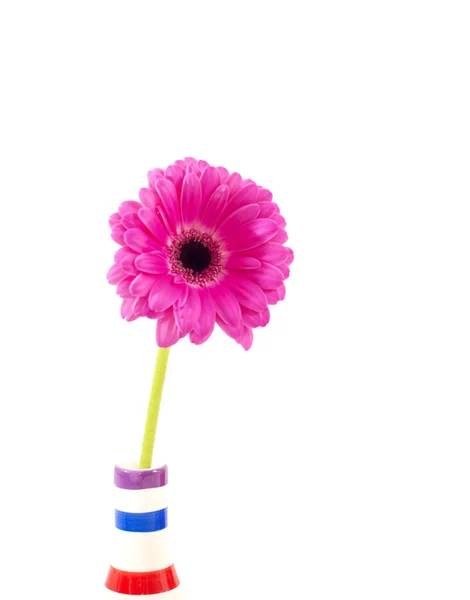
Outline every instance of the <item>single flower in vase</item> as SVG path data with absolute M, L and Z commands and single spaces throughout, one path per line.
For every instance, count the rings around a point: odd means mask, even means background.
M 165 169 L 153 169 L 148 174 L 148 186 L 139 191 L 139 201 L 124 201 L 110 218 L 111 237 L 121 246 L 114 255 L 115 262 L 106 276 L 122 299 L 121 316 L 129 322 L 141 317 L 156 319 L 156 342 L 159 347 L 149 404 L 139 467 L 133 476 L 144 481 L 146 468 L 150 470 L 161 398 L 170 347 L 186 335 L 194 345 L 207 342 L 217 325 L 247 351 L 253 343 L 253 329 L 267 325 L 270 318 L 269 306 L 285 298 L 284 280 L 289 276 L 289 266 L 293 259 L 293 251 L 284 245 L 288 238 L 285 229 L 286 224 L 270 191 L 221 167 L 212 167 L 207 162 L 186 157 Z M 114 569 L 112 577 L 108 576 L 107 589 L 129 594 L 174 593 L 179 589 L 176 574 L 172 570 L 167 583 L 160 584 L 168 575 L 169 566 L 136 576 L 134 571 Z M 128 522 L 134 518 L 119 516 L 119 523 Z M 138 563 L 136 573 L 143 572 Z

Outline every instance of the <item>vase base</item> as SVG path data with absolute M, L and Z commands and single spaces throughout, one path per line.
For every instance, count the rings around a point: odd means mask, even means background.
M 181 585 L 172 590 L 164 592 L 157 594 L 139 595 L 139 597 L 144 598 L 150 600 L 184 600 L 181 591 Z M 130 600 L 136 596 L 134 595 L 130 595 L 112 591 L 105 587 L 105 592 L 103 596 L 103 600 L 120 600 L 116 597 L 121 596 L 121 600 L 127 598 Z

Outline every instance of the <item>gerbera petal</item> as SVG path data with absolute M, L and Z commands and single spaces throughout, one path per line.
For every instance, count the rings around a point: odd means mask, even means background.
M 263 289 L 275 289 L 280 285 L 283 279 L 283 274 L 278 268 L 268 263 L 263 263 L 260 268 L 252 271 L 247 271 L 245 276 L 249 278 Z
M 198 164 L 189 164 L 187 167 L 186 172 L 194 174 L 199 178 L 201 174 L 201 170 Z
M 165 311 L 161 312 L 156 312 L 151 309 L 148 303 L 148 298 L 143 297 L 144 303 L 141 309 L 141 314 L 146 317 L 152 319 L 160 318 L 164 316 L 165 316 Z
M 243 348 L 246 351 L 250 349 L 253 343 L 253 333 L 252 329 L 248 327 L 244 327 L 243 332 L 241 338 L 239 342 Z
M 241 187 L 242 183 L 242 179 L 240 175 L 238 173 L 234 172 L 228 177 L 225 183 L 228 185 L 230 191 L 230 195 L 232 195 Z
M 159 214 L 165 229 L 169 235 L 174 235 L 176 231 L 175 227 L 167 215 L 163 207 L 160 207 L 160 209 Z
M 226 245 L 228 250 L 239 251 L 251 249 L 271 240 L 278 230 L 278 225 L 269 219 L 256 219 L 247 223 L 238 230 L 231 231 L 229 236 L 226 240 Z
M 273 197 L 272 193 L 268 190 L 264 188 L 258 188 L 258 200 L 259 202 L 263 202 L 268 201 L 268 202 L 272 201 L 272 197 Z
M 178 194 L 180 193 L 185 173 L 185 170 L 181 167 L 177 165 L 172 165 L 167 168 L 165 172 L 165 176 L 172 182 Z
M 261 322 L 261 312 L 253 311 L 242 306 L 242 315 L 243 325 L 254 328 L 259 327 Z
M 286 248 L 280 244 L 269 242 L 257 247 L 246 251 L 240 254 L 235 254 L 238 256 L 247 256 L 254 257 L 261 261 L 276 265 L 280 264 L 285 261 L 287 254 Z
M 125 279 L 121 280 L 119 284 L 117 285 L 116 292 L 122 298 L 133 298 L 133 296 L 129 290 L 130 285 L 133 281 L 133 277 L 127 276 Z
M 203 343 L 212 333 L 214 329 L 216 315 L 214 302 L 208 288 L 203 288 L 199 293 L 201 308 L 200 316 L 196 324 L 192 333 L 196 334 L 198 340 L 193 343 Z M 190 334 L 191 342 L 192 341 L 191 334 Z
M 175 344 L 182 336 L 176 324 L 175 318 L 171 313 L 157 320 L 156 337 L 157 345 L 162 348 L 166 348 Z
M 281 283 L 277 289 L 269 290 L 264 291 L 269 304 L 272 305 L 276 304 L 285 298 L 286 290 L 284 283 Z
M 229 193 L 229 189 L 226 185 L 222 185 L 217 188 L 208 201 L 200 222 L 208 227 L 215 227 L 218 222 L 227 202 Z
M 122 215 L 122 223 L 126 229 L 138 228 L 142 229 L 146 228 L 136 213 L 129 212 Z
M 124 240 L 127 245 L 134 250 L 138 252 L 149 252 L 154 250 L 158 250 L 160 246 L 155 239 L 137 227 L 126 231 L 124 235 Z
M 113 264 L 108 271 L 107 276 L 107 280 L 110 284 L 115 285 L 119 283 L 124 279 L 128 278 L 128 274 L 124 272 L 121 268 L 119 264 Z
M 164 177 L 164 170 L 160 168 L 155 168 L 157 169 L 150 170 L 147 175 L 148 180 L 150 188 L 155 188 L 156 181 L 161 178 Z
M 272 216 L 272 220 L 274 220 L 278 225 L 281 229 L 285 229 L 286 225 L 286 220 L 280 214 L 276 214 Z
M 257 204 L 257 186 L 254 184 L 249 184 L 241 188 L 233 195 L 227 208 L 228 209 L 234 210 L 238 208 L 247 204 Z
M 275 208 L 277 208 L 275 204 L 271 202 L 267 202 L 263 201 L 264 202 L 259 202 L 260 210 L 260 217 L 263 218 L 269 218 L 273 216 L 276 212 Z
M 241 270 L 246 269 L 256 269 L 261 266 L 261 261 L 257 259 L 248 256 L 236 255 L 232 255 L 227 258 L 225 263 L 225 267 L 229 269 Z
M 140 209 L 138 215 L 140 219 L 143 223 L 149 230 L 152 234 L 161 244 L 166 245 L 168 241 L 169 235 L 168 231 L 164 226 L 160 216 L 155 211 L 145 207 Z
M 162 178 L 157 180 L 156 184 L 156 188 L 161 199 L 164 212 L 167 219 L 164 219 L 167 225 L 171 226 L 171 231 L 175 233 L 177 225 L 180 220 L 180 217 L 178 201 L 176 190 L 172 182 L 166 179 Z
M 287 253 L 287 257 L 285 261 L 285 264 L 289 265 L 293 262 L 294 258 L 294 253 L 292 249 L 287 247 L 286 246 Z
M 121 260 L 120 265 L 123 271 L 130 275 L 137 276 L 139 273 L 135 267 L 134 264 L 136 256 L 135 254 L 133 255 L 129 255 L 127 256 Z
M 268 305 L 273 305 L 277 304 L 280 300 L 280 296 L 277 290 L 264 290 L 265 295 L 268 303 Z
M 185 281 L 183 281 L 183 285 L 181 285 L 181 283 L 177 281 L 177 275 L 174 279 L 173 283 L 178 286 L 180 287 L 180 292 L 181 290 L 180 296 L 176 302 L 175 301 L 175 306 L 179 306 L 184 304 L 185 303 L 188 296 L 189 290 L 190 292 L 191 287 L 187 285 Z
M 207 166 L 204 170 L 201 177 L 201 187 L 202 201 L 205 205 L 209 199 L 220 184 L 220 178 L 219 171 L 214 167 Z
M 151 289 L 155 282 L 155 277 L 151 275 L 140 273 L 134 279 L 130 285 L 130 293 L 135 297 L 144 297 L 148 295 Z
M 144 295 L 143 297 L 139 297 L 135 298 L 132 309 L 133 313 L 137 315 L 138 316 L 143 316 L 143 310 L 146 305 L 148 307 L 147 299 Z
M 120 262 L 125 258 L 129 256 L 133 256 L 135 258 L 138 254 L 127 246 L 125 246 L 120 248 L 115 252 L 114 257 L 115 261 L 119 263 Z
M 215 309 L 219 317 L 223 319 L 223 321 L 235 328 L 240 328 L 241 324 L 241 313 L 240 304 L 236 296 L 233 291 L 223 284 L 217 286 L 209 289 L 210 293 L 215 305 Z
M 236 327 L 236 328 L 230 325 L 229 325 L 219 317 L 217 317 L 216 320 L 217 325 L 228 335 L 238 342 L 240 338 L 241 334 L 240 327 Z
M 201 203 L 201 185 L 198 177 L 193 173 L 187 173 L 183 181 L 181 196 L 181 212 L 183 224 L 188 227 L 194 223 L 198 215 Z
M 258 260 L 270 263 L 274 265 L 278 265 L 286 261 L 288 257 L 288 248 L 277 243 L 268 242 L 256 248 L 252 249 L 247 252 L 250 256 L 257 258 Z
M 286 293 L 286 288 L 284 283 L 281 283 L 279 287 L 277 289 L 278 295 L 279 293 L 279 299 L 284 301 Z
M 135 267 L 141 271 L 146 273 L 157 274 L 167 274 L 169 270 L 168 262 L 164 254 L 158 251 L 153 251 L 155 252 L 146 253 L 139 255 L 135 260 Z
M 121 245 L 124 245 L 124 235 L 127 231 L 124 226 L 120 223 L 118 224 L 113 226 L 111 230 L 111 238 L 117 243 Z
M 283 276 L 283 279 L 287 279 L 288 278 L 290 274 L 290 270 L 288 266 L 284 263 L 280 264 L 277 267 L 281 272 Z
M 204 334 L 200 334 L 194 330 L 189 333 L 189 336 L 191 343 L 198 345 L 202 344 L 207 341 L 212 334 L 215 326 L 215 319 L 212 324 L 212 326 L 211 330 L 206 331 Z
M 244 306 L 255 311 L 260 311 L 265 309 L 267 305 L 266 297 L 262 289 L 254 282 L 244 277 L 240 277 L 236 275 L 231 275 L 227 280 L 227 285 L 229 285 L 239 302 Z M 248 274 L 251 271 L 247 271 Z
M 270 319 L 270 313 L 269 308 L 264 309 L 266 310 L 261 311 L 260 315 L 261 317 L 260 326 L 263 327 L 264 327 L 269 323 Z
M 120 312 L 122 318 L 128 321 L 132 321 L 136 319 L 138 315 L 135 314 L 133 310 L 134 302 L 134 298 L 127 298 L 122 301 L 121 305 Z
M 139 192 L 139 198 L 143 206 L 154 210 L 157 205 L 157 195 L 151 190 L 147 188 L 142 188 Z
M 285 230 L 284 229 L 280 229 L 278 228 L 277 234 L 270 240 L 274 243 L 280 243 L 282 244 L 288 241 L 288 236 Z
M 225 182 L 227 179 L 229 175 L 229 173 L 227 169 L 223 167 L 217 167 L 218 172 L 219 172 L 221 184 Z
M 226 238 L 232 231 L 236 231 L 247 222 L 252 221 L 259 215 L 259 208 L 258 204 L 248 204 L 250 205 L 243 206 L 237 209 L 228 216 L 217 229 L 219 237 Z
M 111 228 L 115 226 L 116 225 L 121 223 L 121 215 L 118 213 L 113 213 L 109 218 L 108 222 Z
M 184 292 L 183 286 L 176 285 L 170 276 L 164 275 L 155 275 L 154 278 L 155 283 L 153 285 L 149 295 L 149 305 L 152 310 L 157 311 L 163 311 L 177 302 L 182 296 Z
M 189 288 L 186 300 L 183 304 L 179 304 L 174 307 L 174 314 L 177 325 L 183 335 L 185 335 L 197 326 L 197 322 L 201 313 L 201 303 L 198 291 L 194 288 Z
M 127 213 L 135 213 L 142 207 L 141 203 L 140 203 L 136 201 L 125 201 L 120 204 L 120 205 L 118 210 L 120 215 L 122 216 Z

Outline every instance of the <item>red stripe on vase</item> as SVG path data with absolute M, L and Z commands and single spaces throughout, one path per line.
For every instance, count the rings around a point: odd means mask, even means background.
M 144 595 L 157 594 L 173 590 L 180 584 L 174 565 L 172 565 L 164 569 L 156 571 L 136 573 L 119 570 L 111 566 L 105 584 L 106 587 L 112 591 L 123 594 L 132 595 Z

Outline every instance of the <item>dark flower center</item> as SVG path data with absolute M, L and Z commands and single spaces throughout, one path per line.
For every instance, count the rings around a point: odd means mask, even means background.
M 201 232 L 195 229 L 191 229 L 176 234 L 167 248 L 168 257 L 170 269 L 170 273 L 180 276 L 187 283 L 193 286 L 203 287 L 213 282 L 217 281 L 223 270 L 223 256 L 220 243 L 210 234 L 206 232 Z
M 198 241 L 191 241 L 184 244 L 181 248 L 179 259 L 185 269 L 189 269 L 195 273 L 202 273 L 211 263 L 212 256 L 210 250 L 205 245 Z

